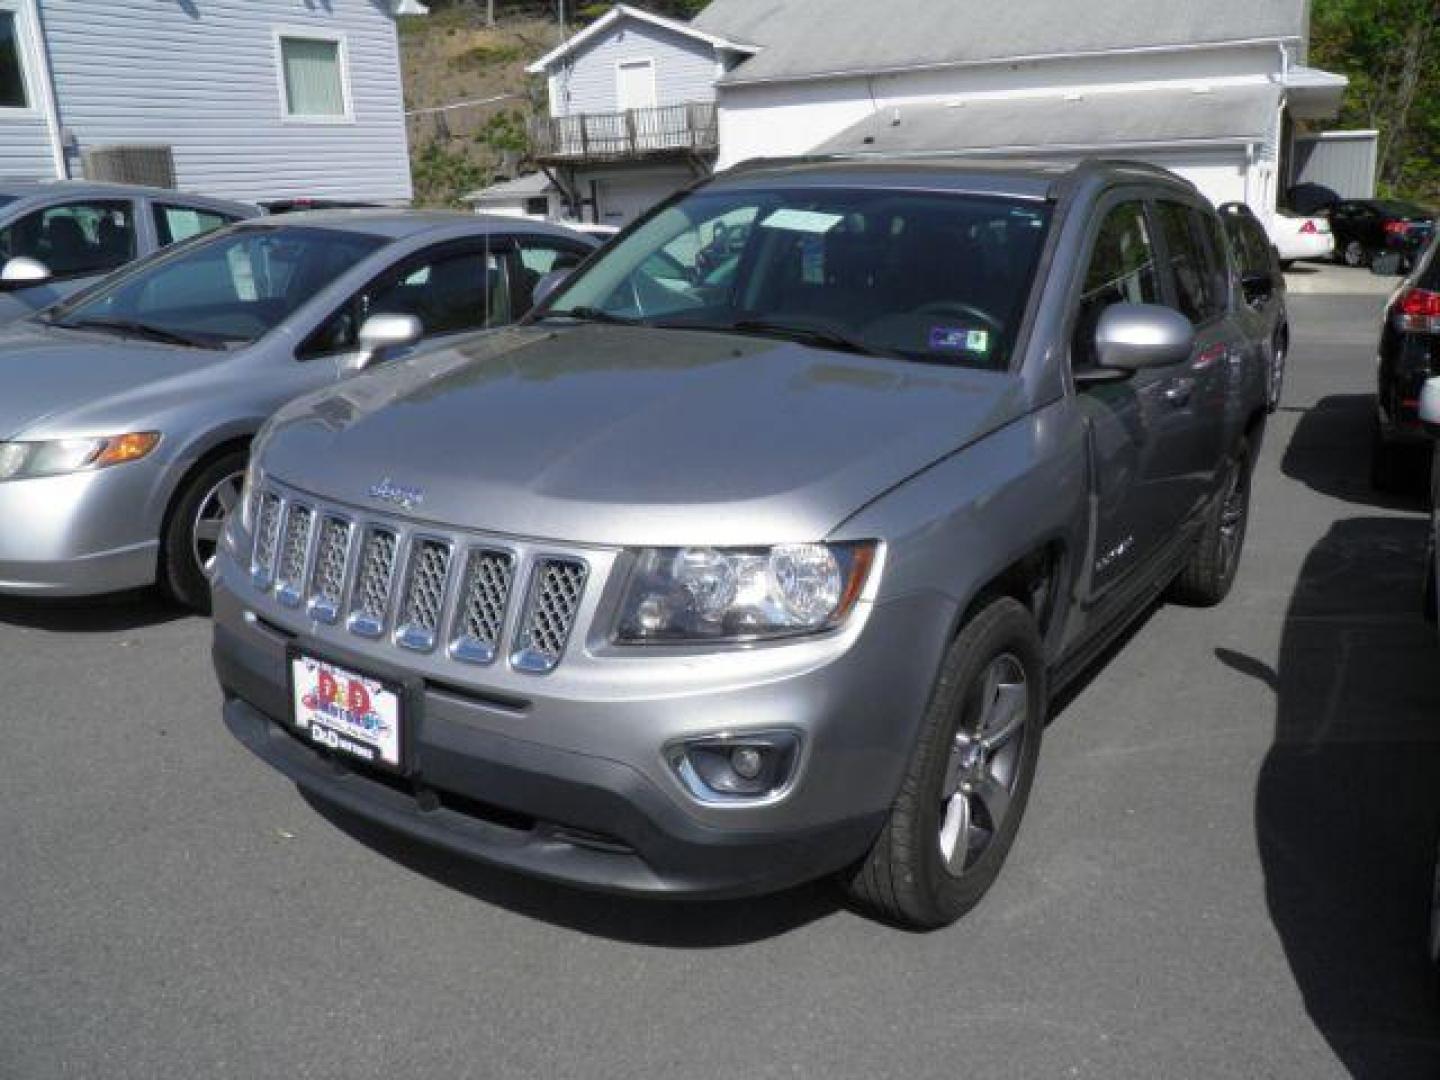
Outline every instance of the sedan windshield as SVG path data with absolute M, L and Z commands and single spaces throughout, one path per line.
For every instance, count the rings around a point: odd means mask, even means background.
M 567 285 L 541 317 L 732 332 L 789 339 L 826 348 L 936 363 L 1006 369 L 1050 219 L 1044 203 L 968 195 L 859 189 L 824 188 L 786 191 L 772 189 L 700 192 L 667 207 L 626 237 Z
M 212 348 L 237 347 L 254 342 L 279 325 L 304 302 L 387 241 L 368 235 L 321 228 L 262 226 L 223 231 L 169 251 L 116 276 L 50 311 L 45 320 L 54 325 Z

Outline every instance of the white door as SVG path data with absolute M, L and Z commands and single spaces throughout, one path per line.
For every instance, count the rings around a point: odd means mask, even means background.
M 654 66 L 653 59 L 622 61 L 617 66 L 617 111 L 624 111 L 655 108 L 657 102 Z

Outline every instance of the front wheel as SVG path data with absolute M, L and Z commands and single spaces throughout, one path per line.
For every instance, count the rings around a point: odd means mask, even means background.
M 879 839 L 845 883 L 850 896 L 865 909 L 896 924 L 929 930 L 951 924 L 978 902 L 996 879 L 1015 838 L 1035 774 L 1047 700 L 1046 673 L 1039 631 L 1029 611 L 1014 599 L 1002 598 L 989 604 L 965 626 L 948 651 L 899 794 Z
M 1242 442 L 1228 462 L 1221 491 L 1203 531 L 1200 541 L 1189 562 L 1172 586 L 1170 596 L 1175 601 L 1193 606 L 1209 607 L 1217 605 L 1225 599 L 1234 583 L 1248 530 L 1251 484 L 1251 463 L 1248 443 Z
M 221 455 L 189 478 L 172 507 L 162 538 L 160 583 L 166 594 L 177 603 L 203 614 L 209 614 L 211 601 L 208 573 L 218 553 L 220 540 L 228 514 L 239 504 L 248 456 L 243 450 Z
M 1272 351 L 1272 360 L 1270 372 L 1268 411 L 1274 414 L 1279 408 L 1283 395 L 1288 349 L 1288 335 L 1282 331 L 1275 339 Z
M 1353 268 L 1360 268 L 1368 265 L 1370 258 L 1370 253 L 1359 240 L 1352 240 L 1345 244 L 1341 252 L 1341 259 L 1346 266 Z

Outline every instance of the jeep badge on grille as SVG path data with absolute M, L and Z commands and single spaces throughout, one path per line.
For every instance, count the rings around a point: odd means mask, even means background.
M 393 504 L 405 510 L 411 510 L 423 503 L 424 497 L 423 489 L 416 487 L 408 487 L 396 484 L 388 477 L 368 489 L 369 498 Z

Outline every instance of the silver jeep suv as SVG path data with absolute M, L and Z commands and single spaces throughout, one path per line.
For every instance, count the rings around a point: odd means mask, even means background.
M 916 926 L 944 925 L 976 902 L 998 874 L 1024 811 L 1050 699 L 1162 592 L 1192 603 L 1219 603 L 1231 586 L 1246 531 L 1251 467 L 1266 416 L 1265 342 L 1248 337 L 1237 277 L 1214 210 L 1185 181 L 1146 166 L 828 160 L 750 165 L 661 206 L 563 284 L 523 326 L 395 364 L 284 408 L 257 440 L 241 513 L 232 515 L 214 577 L 215 659 L 232 733 L 317 798 L 458 854 L 584 887 L 675 896 L 743 895 L 837 872 L 855 897 L 885 918 Z

